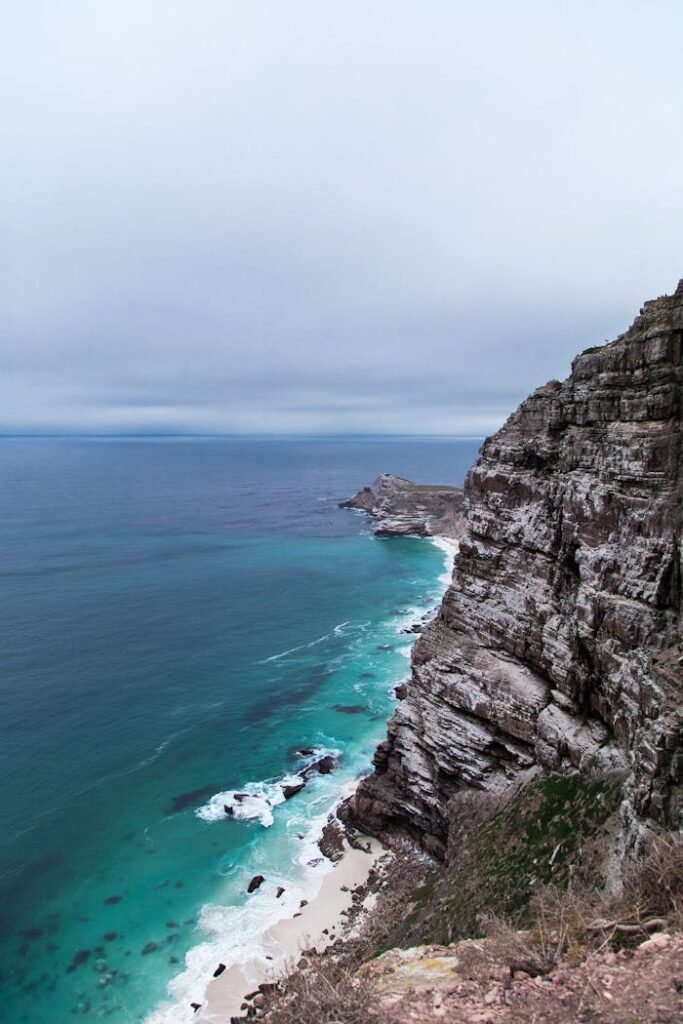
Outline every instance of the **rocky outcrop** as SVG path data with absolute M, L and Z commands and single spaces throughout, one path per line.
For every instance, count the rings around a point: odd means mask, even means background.
M 523 958 L 528 936 L 513 933 L 507 944 L 499 938 L 465 941 L 455 945 L 391 950 L 365 964 L 358 973 L 364 984 L 370 986 L 373 1014 L 379 1021 L 418 1022 L 457 1021 L 461 1024 L 516 1024 L 524 1019 L 540 1024 L 574 1024 L 578 1021 L 599 1021 L 603 1024 L 622 1024 L 627 1021 L 643 1024 L 674 1024 L 683 1018 L 683 980 L 680 967 L 683 955 L 683 934 L 659 934 L 642 942 L 634 949 L 592 953 L 580 966 L 566 958 L 541 979 L 536 966 Z M 517 942 L 516 962 L 509 960 Z
M 497 791 L 540 771 L 624 771 L 625 814 L 633 822 L 647 819 L 671 826 L 681 823 L 683 655 L 681 621 L 681 416 L 683 281 L 674 295 L 647 302 L 631 327 L 615 341 L 577 356 L 567 381 L 548 383 L 533 393 L 486 444 L 465 482 L 466 528 L 455 562 L 453 578 L 436 619 L 424 629 L 414 648 L 411 680 L 375 758 L 375 773 L 362 782 L 346 813 L 372 832 L 407 827 L 439 854 L 447 837 L 446 805 L 464 787 Z
M 401 477 L 386 473 L 379 476 L 371 486 L 362 488 L 354 497 L 340 503 L 340 508 L 351 508 L 363 511 L 376 520 L 375 533 L 380 536 L 399 536 L 403 535 L 460 537 L 464 531 L 464 495 L 461 489 L 454 486 L 418 484 Z

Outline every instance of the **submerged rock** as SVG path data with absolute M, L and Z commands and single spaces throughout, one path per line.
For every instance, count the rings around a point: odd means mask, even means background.
M 172 798 L 171 802 L 165 809 L 165 814 L 174 814 L 184 810 L 190 807 L 195 807 L 201 804 L 209 797 L 219 791 L 220 786 L 216 784 L 208 784 L 199 788 L 178 794 Z

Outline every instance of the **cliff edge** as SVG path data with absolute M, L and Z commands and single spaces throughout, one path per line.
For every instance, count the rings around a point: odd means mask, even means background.
M 397 828 L 411 832 L 431 851 L 442 856 L 447 840 L 448 801 L 465 788 L 500 793 L 522 780 L 547 772 L 620 773 L 624 776 L 622 814 L 625 841 L 633 843 L 643 822 L 678 828 L 682 823 L 683 727 L 683 637 L 681 623 L 681 398 L 683 330 L 683 280 L 674 294 L 646 303 L 630 328 L 613 342 L 587 350 L 575 358 L 569 379 L 540 386 L 484 445 L 464 487 L 465 525 L 450 587 L 435 618 L 414 645 L 411 680 L 374 758 L 375 772 L 361 783 L 347 810 L 348 817 L 377 834 Z

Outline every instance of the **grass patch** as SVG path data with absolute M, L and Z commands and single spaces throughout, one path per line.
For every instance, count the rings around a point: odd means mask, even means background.
M 408 946 L 423 943 L 447 943 L 483 934 L 489 917 L 501 917 L 519 927 L 529 924 L 531 898 L 547 883 L 565 889 L 572 878 L 592 872 L 601 837 L 620 800 L 620 780 L 615 778 L 587 778 L 579 774 L 553 775 L 535 780 L 498 809 L 487 794 L 468 794 L 466 800 L 455 799 L 450 809 L 449 854 L 444 874 L 414 896 L 414 909 L 394 931 L 385 946 Z M 476 795 L 482 800 L 481 820 L 476 821 Z M 592 884 L 599 884 L 599 878 L 592 878 Z

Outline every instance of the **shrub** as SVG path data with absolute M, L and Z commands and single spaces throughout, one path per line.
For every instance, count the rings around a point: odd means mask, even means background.
M 367 981 L 349 969 L 342 966 L 329 956 L 309 957 L 305 966 L 301 967 L 280 982 L 279 988 L 267 996 L 264 1019 L 268 1024 L 367 1024 L 372 1009 L 371 1020 L 377 1024 L 396 1024 L 396 1022 L 376 1013 L 376 995 Z

